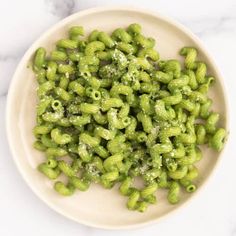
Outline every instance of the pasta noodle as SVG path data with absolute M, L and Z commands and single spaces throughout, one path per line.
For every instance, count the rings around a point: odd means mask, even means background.
M 180 61 L 175 59 L 159 60 L 160 56 L 155 48 L 155 39 L 142 35 L 142 27 L 137 23 L 129 25 L 127 29 L 119 28 L 114 30 L 111 35 L 103 31 L 93 30 L 86 39 L 83 27 L 79 26 L 73 26 L 69 29 L 68 38 L 61 39 L 56 42 L 56 48 L 47 56 L 46 50 L 41 47 L 36 51 L 33 61 L 33 68 L 38 84 L 37 94 L 38 98 L 36 125 L 32 131 L 36 139 L 33 145 L 35 149 L 44 152 L 46 157 L 45 161 L 38 166 L 38 170 L 52 181 L 63 175 L 67 178 L 67 182 L 56 181 L 54 185 L 55 191 L 64 196 L 71 196 L 76 190 L 86 191 L 92 182 L 99 183 L 105 188 L 112 188 L 115 184 L 120 183 L 119 191 L 122 195 L 127 197 L 127 209 L 145 212 L 149 204 L 157 203 L 156 193 L 161 189 L 168 189 L 167 199 L 172 204 L 178 203 L 181 199 L 181 187 L 188 193 L 194 192 L 197 188 L 195 181 L 199 174 L 195 164 L 203 157 L 199 145 L 205 144 L 217 151 L 222 151 L 228 133 L 224 128 L 219 126 L 220 114 L 211 109 L 212 101 L 207 94 L 212 84 L 216 79 L 208 75 L 206 63 L 198 60 L 197 48 L 185 47 L 179 51 L 184 60 L 183 67 Z M 142 178 L 144 186 L 140 188 L 135 187 L 135 177 Z

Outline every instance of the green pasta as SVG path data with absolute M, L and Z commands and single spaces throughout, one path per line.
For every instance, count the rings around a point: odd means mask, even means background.
M 167 199 L 172 205 L 181 201 L 181 188 L 190 193 L 196 191 L 199 172 L 195 164 L 204 158 L 199 145 L 207 145 L 217 151 L 222 151 L 227 135 L 227 131 L 219 125 L 221 121 L 220 114 L 211 109 L 212 101 L 207 94 L 213 83 L 216 79 L 208 74 L 206 64 L 198 59 L 198 50 L 192 47 L 185 47 L 180 50 L 180 54 L 183 58 L 183 63 L 177 59 L 159 60 L 160 56 L 155 48 L 155 39 L 142 35 L 142 28 L 138 23 L 130 24 L 127 29 L 121 28 L 116 29 L 110 34 L 104 31 L 94 30 L 86 38 L 83 26 L 73 26 L 69 29 L 68 38 L 61 39 L 56 42 L 56 47 L 47 56 L 47 51 L 41 47 L 36 51 L 33 61 L 33 70 L 38 83 L 37 95 L 38 103 L 36 110 L 36 124 L 33 131 L 36 140 L 33 145 L 35 149 L 45 153 L 46 160 L 38 166 L 38 170 L 51 180 L 55 180 L 62 174 L 66 182 L 56 181 L 53 189 L 63 196 L 70 196 L 77 191 L 87 191 L 92 182 L 97 183 L 108 189 L 119 183 L 119 193 L 127 198 L 127 209 L 145 212 L 149 205 L 157 202 L 156 192 L 168 190 Z M 144 187 L 137 187 L 135 183 L 136 178 L 142 179 Z

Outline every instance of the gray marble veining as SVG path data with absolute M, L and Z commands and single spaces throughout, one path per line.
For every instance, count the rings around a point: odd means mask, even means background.
M 73 0 L 45 0 L 45 4 L 47 9 L 48 10 L 54 15 L 59 16 L 57 17 L 63 18 L 71 14 L 72 14 L 75 5 L 75 1 Z

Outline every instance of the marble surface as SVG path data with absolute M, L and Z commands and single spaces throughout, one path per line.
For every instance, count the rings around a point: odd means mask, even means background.
M 172 234 L 185 236 L 189 235 L 218 236 L 236 236 L 236 174 L 235 169 L 236 163 L 234 139 L 236 141 L 236 80 L 235 76 L 236 34 L 236 0 L 230 0 L 218 1 L 214 0 L 181 0 L 175 1 L 157 0 L 66 0 L 13 0 L 0 2 L 0 120 L 0 229 L 0 235 L 8 236 L 15 235 L 55 235 L 83 235 L 87 236 L 126 235 L 132 236 L 149 235 L 171 236 Z M 205 44 L 216 61 L 224 77 L 229 101 L 231 119 L 230 138 L 223 158 L 216 172 L 200 195 L 190 204 L 177 213 L 154 225 L 135 230 L 110 231 L 91 228 L 73 222 L 59 215 L 50 209 L 36 197 L 22 179 L 13 162 L 6 139 L 5 122 L 5 111 L 9 84 L 17 64 L 29 46 L 48 28 L 66 16 L 81 10 L 97 6 L 115 5 L 121 5 L 127 4 L 154 10 L 178 20 L 192 30 Z

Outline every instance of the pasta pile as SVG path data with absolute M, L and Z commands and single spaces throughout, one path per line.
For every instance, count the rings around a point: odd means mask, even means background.
M 77 190 L 86 191 L 92 182 L 100 184 L 106 188 L 112 188 L 116 183 L 120 183 L 119 192 L 128 198 L 127 203 L 128 209 L 144 212 L 149 204 L 156 203 L 156 189 L 168 189 L 167 199 L 172 204 L 178 203 L 180 199 L 180 189 L 184 188 L 188 192 L 193 192 L 197 189 L 194 181 L 199 174 L 195 164 L 203 158 L 199 145 L 205 144 L 219 152 L 223 147 L 226 135 L 225 129 L 218 127 L 219 114 L 211 110 L 212 101 L 207 95 L 210 86 L 215 79 L 207 74 L 207 68 L 205 63 L 197 60 L 197 49 L 190 47 L 181 48 L 180 54 L 184 57 L 184 67 L 179 60 L 159 60 L 159 53 L 154 49 L 155 40 L 142 35 L 141 26 L 137 24 L 130 24 L 127 29 L 119 28 L 112 32 L 111 36 L 104 32 L 95 30 L 85 39 L 82 26 L 72 26 L 69 31 L 69 38 L 59 40 L 56 44 L 56 48 L 47 57 L 45 48 L 39 48 L 36 52 L 34 59 L 33 68 L 39 85 L 37 91 L 39 101 L 37 107 L 37 124 L 33 130 L 36 140 L 33 147 L 46 153 L 46 160 L 38 166 L 38 170 L 50 179 L 55 180 L 61 175 L 67 176 L 67 182 L 55 181 L 54 188 L 59 194 L 66 196 L 72 195 Z M 143 180 L 143 187 L 139 188 L 134 185 L 134 181 L 137 176 Z

